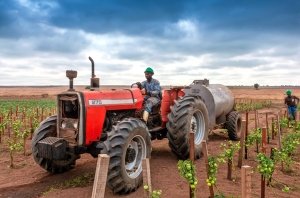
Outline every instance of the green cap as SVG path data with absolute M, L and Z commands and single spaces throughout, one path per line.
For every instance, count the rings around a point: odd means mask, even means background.
M 287 95 L 291 95 L 292 93 L 292 91 L 291 90 L 287 90 L 286 93 Z
M 152 68 L 150 67 L 149 67 L 145 70 L 145 74 L 147 71 L 147 73 L 151 73 L 154 74 L 154 72 Z

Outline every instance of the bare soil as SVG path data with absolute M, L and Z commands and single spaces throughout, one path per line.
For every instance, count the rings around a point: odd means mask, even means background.
M 89 154 L 82 155 L 78 161 L 74 169 L 66 173 L 55 175 L 50 174 L 37 165 L 30 154 L 30 147 L 31 141 L 27 140 L 27 156 L 22 155 L 22 153 L 15 154 L 15 168 L 9 168 L 9 153 L 5 144 L 0 144 L 0 197 L 26 198 L 37 197 L 49 198 L 64 197 L 82 198 L 83 197 L 91 197 L 93 182 L 93 177 L 95 172 L 97 159 L 92 158 Z M 168 145 L 168 139 L 156 140 L 152 142 L 152 154 L 150 162 L 153 189 L 162 189 L 162 197 L 175 198 L 189 197 L 189 189 L 186 181 L 179 176 L 177 169 L 177 159 L 172 153 Z M 266 197 L 289 197 L 296 198 L 300 197 L 300 149 L 294 157 L 295 161 L 292 167 L 292 172 L 282 172 L 278 166 L 274 174 L 275 179 L 273 187 L 267 187 L 266 192 Z M 216 193 L 219 191 L 228 197 L 240 197 L 241 185 L 240 169 L 236 165 L 233 174 L 234 181 L 230 181 L 226 179 L 227 173 L 227 166 L 224 164 L 219 168 Z M 51 97 L 60 92 L 66 90 L 66 87 L 50 88 L 45 87 L 41 89 L 31 88 L 21 88 L 16 87 L 11 90 L 8 88 L 0 88 L 0 97 L 5 98 L 18 98 L 29 97 L 38 98 L 45 94 Z M 269 89 L 265 90 L 243 89 L 232 89 L 235 98 L 270 99 L 283 100 L 285 89 Z M 254 167 L 252 177 L 252 197 L 260 197 L 260 176 L 255 169 L 256 165 L 255 158 L 256 154 L 254 146 L 248 150 L 248 159 L 242 164 Z M 202 158 L 196 161 L 197 175 L 199 181 L 197 187 L 197 197 L 209 197 L 209 192 L 205 181 L 206 179 L 204 160 Z M 227 140 L 227 135 L 219 131 L 213 131 L 209 136 L 208 146 L 209 154 L 216 155 L 221 153 L 220 144 Z M 105 197 L 111 198 L 116 197 L 143 197 L 143 189 L 141 186 L 137 191 L 127 195 L 114 195 L 111 190 L 107 188 L 105 192 Z M 89 179 L 80 183 L 79 187 L 66 187 L 66 182 L 73 180 L 83 175 L 89 175 Z M 264 112 L 279 112 L 277 108 L 260 110 L 260 124 L 265 125 L 265 116 Z M 292 188 L 288 194 L 281 191 L 282 183 Z M 277 147 L 278 137 L 277 136 L 267 147 Z M 254 128 L 254 115 L 250 114 L 250 119 L 249 128 Z M 300 95 L 300 91 L 296 90 L 296 95 Z M 237 164 L 237 155 L 233 163 Z

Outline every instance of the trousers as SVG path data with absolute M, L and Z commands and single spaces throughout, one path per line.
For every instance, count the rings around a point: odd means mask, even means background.
M 294 121 L 295 119 L 297 108 L 296 106 L 288 106 L 288 109 L 289 117 L 291 117 Z
M 145 111 L 149 112 L 150 114 L 152 110 L 152 107 L 160 103 L 160 99 L 156 97 L 145 96 L 144 99 L 144 103 Z

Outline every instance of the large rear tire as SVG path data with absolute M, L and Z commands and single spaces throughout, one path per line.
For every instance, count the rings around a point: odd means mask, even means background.
M 51 160 L 39 157 L 38 158 L 38 154 L 37 143 L 41 140 L 47 137 L 57 137 L 57 131 L 56 127 L 57 119 L 57 115 L 46 118 L 35 131 L 32 140 L 32 149 L 33 157 L 36 163 L 40 165 L 41 167 L 49 172 L 54 173 L 62 173 L 67 171 L 74 167 L 76 159 L 78 159 L 78 156 L 74 156 L 74 155 L 70 156 L 68 159 L 64 160 Z
M 167 125 L 168 133 L 169 145 L 172 151 L 178 158 L 183 159 L 187 159 L 189 156 L 189 132 L 195 132 L 195 157 L 200 159 L 202 148 L 202 141 L 207 140 L 208 132 L 208 112 L 206 106 L 202 100 L 197 97 L 187 96 L 177 100 L 172 108 L 171 106 L 171 111 L 168 117 L 168 121 Z
M 136 190 L 142 183 L 142 160 L 146 158 L 150 158 L 151 152 L 151 138 L 145 123 L 138 119 L 134 118 L 128 118 L 123 120 L 113 127 L 112 131 L 108 133 L 108 139 L 105 143 L 107 147 L 107 152 L 110 157 L 110 161 L 107 182 L 108 186 L 112 189 L 114 193 L 125 194 L 129 193 Z
M 236 111 L 232 111 L 226 116 L 226 120 L 225 127 L 227 130 L 229 139 L 232 140 L 238 140 L 240 139 L 241 131 L 241 118 L 240 114 Z

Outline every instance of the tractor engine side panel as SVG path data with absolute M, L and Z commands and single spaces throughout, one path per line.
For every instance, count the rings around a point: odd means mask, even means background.
M 93 91 L 84 91 L 83 94 L 85 99 L 86 119 L 86 137 L 85 141 L 86 145 L 90 145 L 92 142 L 99 141 L 101 137 L 104 124 L 106 118 L 106 114 L 108 111 L 121 110 L 125 110 L 142 109 L 143 97 L 139 89 L 124 89 L 122 90 L 115 90 Z

